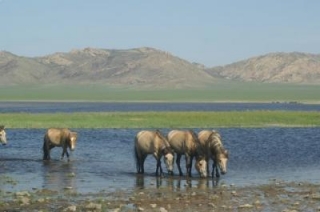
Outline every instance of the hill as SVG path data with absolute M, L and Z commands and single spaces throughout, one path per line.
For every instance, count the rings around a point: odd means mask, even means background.
M 174 56 L 169 53 L 151 48 L 141 48 L 125 50 L 111 50 L 87 48 L 80 50 L 76 50 L 66 53 L 57 53 L 47 56 L 34 58 L 20 57 L 7 52 L 0 53 L 0 73 L 1 75 L 0 84 L 18 84 L 25 83 L 29 84 L 44 83 L 55 84 L 59 83 L 68 84 L 92 84 L 127 85 L 161 87 L 196 87 L 210 82 L 215 78 L 205 72 L 204 69 L 187 61 Z
M 248 81 L 265 82 L 314 84 L 320 82 L 320 55 L 300 53 L 273 53 L 261 56 L 251 58 L 224 66 L 207 68 L 200 64 L 189 62 L 166 52 L 152 48 L 145 47 L 125 50 L 115 50 L 88 48 L 77 50 L 73 50 L 66 53 L 56 53 L 41 57 L 24 57 L 15 55 L 9 52 L 4 51 L 0 52 L 0 85 L 43 84 L 102 84 L 114 86 L 127 86 L 151 88 L 191 88 L 202 87 L 213 83 L 219 80 Z
M 320 83 L 320 55 L 294 52 L 295 53 L 272 53 L 265 55 L 251 58 L 224 66 L 210 68 L 205 70 L 212 76 L 225 78 L 234 80 L 247 81 L 263 82 L 274 83 L 310 83 Z

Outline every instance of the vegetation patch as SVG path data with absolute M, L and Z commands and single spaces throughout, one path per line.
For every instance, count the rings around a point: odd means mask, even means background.
M 0 86 L 1 92 L 0 101 L 119 101 L 123 102 L 138 101 L 143 101 L 152 102 L 156 101 L 179 102 L 246 102 L 320 102 L 320 85 L 288 84 L 264 83 L 227 81 L 221 80 L 210 85 L 200 88 L 169 89 L 165 88 L 158 89 L 152 88 L 142 88 L 133 86 L 129 87 L 124 86 L 120 87 L 88 84 L 89 85 L 28 85 L 6 86 Z
M 315 127 L 320 126 L 320 116 L 319 112 L 284 111 L 234 111 L 230 112 L 95 112 L 73 113 L 46 113 L 42 114 L 18 113 L 8 113 L 0 114 L 0 118 L 3 124 L 8 128 L 43 128 L 56 127 L 79 128 L 199 128 L 244 127 L 273 127 L 277 126 L 284 127 Z

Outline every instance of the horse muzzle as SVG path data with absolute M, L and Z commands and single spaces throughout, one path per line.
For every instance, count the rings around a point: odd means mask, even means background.
M 206 178 L 207 176 L 207 174 L 205 173 L 201 174 L 200 175 L 201 178 Z
M 226 171 L 221 171 L 221 174 L 224 175 L 228 172 Z
M 168 171 L 169 176 L 170 175 L 173 175 L 174 174 L 173 171 Z

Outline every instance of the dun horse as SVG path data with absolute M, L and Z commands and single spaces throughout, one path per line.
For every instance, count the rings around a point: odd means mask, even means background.
M 228 151 L 224 148 L 222 143 L 220 134 L 217 132 L 213 130 L 214 131 L 207 130 L 203 130 L 198 133 L 198 138 L 201 144 L 207 151 L 206 156 L 208 174 L 209 172 L 209 160 L 211 159 L 213 160 L 212 169 L 212 177 L 214 177 L 214 171 L 216 171 L 216 177 L 220 177 L 219 168 L 221 172 L 221 174 L 226 174 L 227 170 L 227 163 L 229 155 L 228 156 Z
M 200 144 L 196 135 L 192 130 L 184 131 L 177 130 L 173 130 L 168 133 L 168 140 L 171 147 L 175 152 L 177 155 L 176 163 L 178 167 L 180 176 L 184 175 L 183 174 L 181 170 L 180 164 L 180 160 L 182 155 L 185 155 L 186 163 L 186 168 L 188 176 L 191 177 L 192 162 L 194 157 L 196 158 L 196 162 L 195 166 L 201 177 L 206 177 L 207 175 L 207 167 L 205 157 L 205 153 Z
M 173 164 L 174 158 L 173 153 L 166 138 L 162 135 L 160 131 L 156 131 L 142 131 L 138 132 L 135 138 L 135 145 L 134 149 L 136 161 L 137 168 L 137 172 L 143 174 L 144 172 L 144 163 L 146 158 L 150 153 L 154 156 L 157 162 L 156 169 L 156 175 L 158 176 L 160 168 L 160 174 L 163 173 L 161 165 L 161 157 L 164 156 L 164 161 L 169 174 L 173 174 Z
M 61 129 L 52 128 L 48 129 L 44 137 L 43 150 L 43 160 L 50 160 L 50 150 L 55 147 L 62 147 L 63 151 L 61 157 L 61 161 L 66 153 L 68 159 L 69 161 L 69 154 L 67 149 L 69 148 L 72 152 L 75 148 L 77 139 L 77 133 L 73 132 L 72 132 L 68 129 Z
M 5 128 L 2 124 L 0 127 L 0 141 L 2 145 L 6 145 L 7 143 L 6 135 Z

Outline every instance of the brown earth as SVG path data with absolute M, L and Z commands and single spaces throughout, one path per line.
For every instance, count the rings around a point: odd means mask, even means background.
M 285 212 L 304 211 L 320 211 L 320 184 L 303 183 L 295 182 L 284 182 L 275 180 L 265 185 L 240 187 L 223 185 L 212 188 L 205 187 L 201 188 L 197 187 L 189 187 L 187 183 L 180 188 L 166 187 L 127 190 L 125 189 L 112 192 L 105 191 L 87 194 L 75 193 L 70 190 L 66 189 L 60 192 L 42 189 L 34 189 L 33 191 L 7 192 L 0 190 L 1 197 L 0 204 L 0 211 L 163 211 L 161 212 L 170 211 L 281 211 Z

